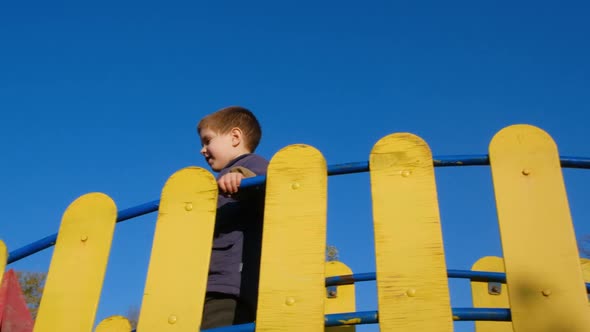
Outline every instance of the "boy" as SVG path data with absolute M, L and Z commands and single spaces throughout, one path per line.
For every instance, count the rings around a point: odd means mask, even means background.
M 254 188 L 246 190 L 238 189 L 243 178 L 266 174 L 268 161 L 253 153 L 258 145 L 261 137 L 261 128 L 255 116 L 247 109 L 237 106 L 231 106 L 206 116 L 199 123 L 197 127 L 202 146 L 201 153 L 214 172 L 219 172 L 217 178 L 219 193 L 214 238 L 201 329 L 205 329 L 254 321 L 255 317 L 259 272 L 264 202 L 264 188 Z

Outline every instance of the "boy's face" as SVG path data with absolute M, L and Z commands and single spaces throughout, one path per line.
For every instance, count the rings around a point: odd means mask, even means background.
M 223 134 L 219 134 L 209 128 L 202 128 L 199 134 L 202 146 L 200 152 L 205 158 L 207 163 L 209 164 L 213 171 L 219 172 L 232 160 L 237 157 L 234 145 L 233 137 L 231 133 Z

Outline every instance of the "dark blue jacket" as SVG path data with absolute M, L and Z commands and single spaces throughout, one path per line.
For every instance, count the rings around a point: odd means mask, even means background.
M 227 197 L 220 193 L 218 200 L 217 213 L 207 288 L 207 292 L 216 292 L 238 296 L 250 303 L 254 303 L 257 296 L 260 260 L 264 203 L 264 185 L 257 188 L 240 188 L 238 194 Z M 268 167 L 268 161 L 255 154 L 247 154 L 234 159 L 223 169 L 218 174 L 217 179 L 238 167 L 243 167 L 258 175 L 265 175 Z

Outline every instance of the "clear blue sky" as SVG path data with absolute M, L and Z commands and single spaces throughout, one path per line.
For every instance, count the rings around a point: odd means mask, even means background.
M 383 136 L 396 132 L 411 132 L 425 138 L 435 155 L 464 154 L 486 154 L 489 141 L 497 131 L 510 124 L 527 123 L 542 127 L 556 140 L 562 155 L 590 156 L 590 33 L 590 8 L 586 1 L 547 2 L 469 1 L 452 2 L 392 1 L 277 1 L 255 2 L 234 1 L 122 2 L 103 1 L 91 4 L 79 2 L 5 1 L 0 6 L 0 147 L 3 154 L 0 176 L 1 238 L 13 250 L 57 231 L 64 208 L 83 193 L 98 191 L 110 195 L 121 210 L 159 198 L 162 185 L 173 172 L 188 165 L 206 166 L 200 155 L 195 126 L 199 118 L 224 106 L 239 104 L 253 109 L 263 125 L 263 140 L 258 152 L 269 159 L 278 149 L 293 143 L 307 143 L 321 150 L 329 164 L 367 160 L 372 145 Z M 448 268 L 467 269 L 482 255 L 501 255 L 490 173 L 488 167 L 441 169 L 436 170 Z M 328 242 L 340 248 L 340 258 L 356 272 L 374 271 L 369 183 L 368 173 L 329 178 Z M 117 225 L 98 318 L 125 313 L 129 306 L 140 304 L 156 213 Z M 590 234 L 588 199 L 590 180 L 589 171 L 568 170 L 564 173 L 577 235 Z M 42 271 L 48 268 L 51 249 L 10 266 L 20 270 Z M 358 310 L 376 310 L 374 282 L 359 286 Z M 453 307 L 471 306 L 466 282 L 451 282 Z M 456 323 L 456 331 L 471 331 L 471 323 Z M 358 331 L 377 331 L 375 325 Z

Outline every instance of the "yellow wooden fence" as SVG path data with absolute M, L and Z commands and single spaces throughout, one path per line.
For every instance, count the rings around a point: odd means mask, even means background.
M 489 299 L 487 285 L 473 283 L 474 306 L 511 308 L 512 322 L 478 323 L 478 331 L 486 331 L 491 326 L 497 331 L 533 332 L 590 331 L 590 312 L 556 145 L 547 133 L 530 125 L 514 125 L 499 131 L 490 143 L 489 152 L 504 258 L 473 266 L 476 270 L 507 271 L 507 289 L 500 297 Z M 434 332 L 453 331 L 453 324 L 432 155 L 426 142 L 412 133 L 396 133 L 383 138 L 376 143 L 369 156 L 373 208 L 379 321 L 380 331 Z M 293 145 L 280 150 L 271 160 L 267 174 L 264 231 L 256 331 L 324 331 L 324 314 L 354 311 L 354 286 L 339 286 L 338 298 L 326 298 L 325 276 L 352 273 L 345 267 L 325 263 L 327 192 L 327 167 L 321 152 L 308 145 Z M 189 166 L 172 175 L 163 189 L 138 325 L 139 332 L 197 331 L 201 317 L 216 209 L 217 186 L 214 178 L 207 170 Z M 63 217 L 34 331 L 92 331 L 116 220 L 117 208 L 109 197 L 100 193 L 90 193 L 79 198 L 68 207 Z M 100 322 L 95 331 L 130 331 L 129 322 L 117 315 Z M 4 269 L 6 249 L 0 242 L 0 274 Z M 340 327 L 346 331 L 354 331 L 354 327 Z

